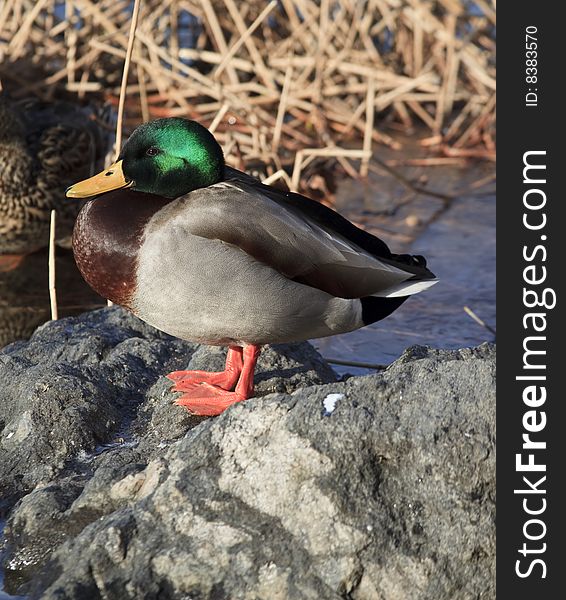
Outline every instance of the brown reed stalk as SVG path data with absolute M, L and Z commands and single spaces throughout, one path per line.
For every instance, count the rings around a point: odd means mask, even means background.
M 124 109 L 127 89 L 127 85 L 129 70 L 134 43 L 138 19 L 141 2 L 141 0 L 134 0 L 134 4 L 132 14 L 127 46 L 125 59 L 123 69 L 118 108 L 116 135 L 116 158 L 119 156 L 121 147 Z

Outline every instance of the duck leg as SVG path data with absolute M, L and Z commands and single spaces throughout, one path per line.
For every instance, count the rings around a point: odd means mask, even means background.
M 260 351 L 260 346 L 250 345 L 242 349 L 243 365 L 234 391 L 229 391 L 219 386 L 204 382 L 199 385 L 192 384 L 191 388 L 176 401 L 177 405 L 184 406 L 195 415 L 213 416 L 221 414 L 226 408 L 235 403 L 249 398 L 253 395 L 254 387 L 253 381 L 255 368 Z
M 165 375 L 171 380 L 175 382 L 175 386 L 171 387 L 172 391 L 189 391 L 193 389 L 201 383 L 206 383 L 217 386 L 222 389 L 227 390 L 232 390 L 239 380 L 243 365 L 243 347 L 229 347 L 226 359 L 225 370 L 221 372 L 210 372 L 197 370 L 191 371 L 176 371 Z

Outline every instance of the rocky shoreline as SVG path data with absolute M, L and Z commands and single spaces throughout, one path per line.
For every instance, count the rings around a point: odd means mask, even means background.
M 153 329 L 116 307 L 45 324 L 26 342 L 17 342 L 0 351 L 0 486 L 7 522 L 2 556 L 6 591 L 46 599 L 256 599 L 463 599 L 495 597 L 495 346 L 450 351 L 411 347 L 383 373 L 338 381 L 331 368 L 309 344 L 269 347 L 261 354 L 256 377 L 258 397 L 235 406 L 216 419 L 195 418 L 174 404 L 165 372 L 185 367 L 218 370 L 223 364 L 223 351 L 179 341 Z

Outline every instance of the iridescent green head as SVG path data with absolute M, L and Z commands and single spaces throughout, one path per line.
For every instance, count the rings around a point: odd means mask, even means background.
M 122 160 L 122 168 L 125 178 L 132 181 L 131 189 L 155 194 L 171 198 L 175 198 L 195 189 L 209 186 L 221 180 L 224 175 L 224 160 L 222 150 L 212 134 L 207 129 L 196 122 L 180 118 L 166 118 L 156 120 L 139 126 L 132 134 L 123 148 L 118 160 Z
M 213 185 L 224 178 L 224 160 L 222 150 L 212 134 L 205 128 L 196 122 L 180 118 L 167 118 L 140 125 L 129 138 L 116 162 L 100 173 L 90 178 L 77 183 L 67 189 L 66 196 L 74 198 L 83 198 L 99 195 L 112 190 L 126 188 L 174 199 L 193 190 Z

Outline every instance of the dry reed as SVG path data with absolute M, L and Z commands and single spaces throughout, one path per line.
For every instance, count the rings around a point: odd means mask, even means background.
M 55 250 L 56 228 L 56 211 L 51 209 L 50 218 L 50 230 L 49 241 L 48 264 L 48 279 L 51 315 L 52 320 L 58 320 L 58 310 L 56 284 L 56 255 Z
M 465 313 L 469 316 L 478 324 L 482 327 L 486 329 L 496 337 L 496 330 L 483 321 L 472 309 L 467 306 L 462 307 Z
M 421 164 L 457 163 L 469 158 L 494 159 L 495 147 L 495 1 L 470 2 L 454 0 L 283 0 L 279 2 L 220 0 L 144 0 L 140 13 L 126 95 L 126 130 L 145 119 L 176 115 L 193 118 L 212 128 L 224 147 L 228 163 L 243 169 L 258 164 L 263 176 L 272 181 L 280 179 L 299 189 L 305 172 L 319 161 L 337 161 L 346 173 L 367 175 L 374 142 L 396 147 L 400 145 L 384 130 L 407 130 L 421 124 L 428 130 L 428 143 Z M 47 98 L 62 94 L 119 103 L 122 68 L 128 44 L 132 10 L 131 0 L 5 0 L 0 9 L 0 76 L 13 95 L 35 94 Z

